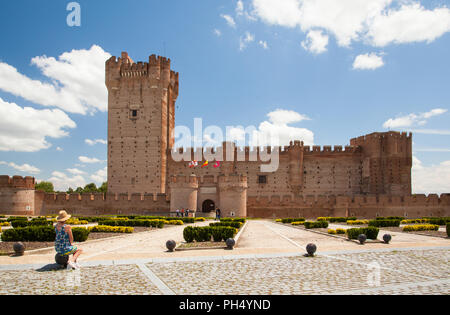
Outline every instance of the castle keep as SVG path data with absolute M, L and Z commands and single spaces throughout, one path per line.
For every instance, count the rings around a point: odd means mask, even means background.
M 170 59 L 151 55 L 148 62 L 134 62 L 125 52 L 120 58 L 112 57 L 106 62 L 106 85 L 108 89 L 108 193 L 104 195 L 50 194 L 34 191 L 34 178 L 0 176 L 0 214 L 30 214 L 38 215 L 53 214 L 62 209 L 80 215 L 125 214 L 152 214 L 165 215 L 181 208 L 195 210 L 198 214 L 208 214 L 216 208 L 220 208 L 225 216 L 273 217 L 288 217 L 349 216 L 368 217 L 394 215 L 414 217 L 427 216 L 450 216 L 450 194 L 424 196 L 411 194 L 412 134 L 395 132 L 375 133 L 350 140 L 350 144 L 346 146 L 306 146 L 295 138 L 288 146 L 271 148 L 236 147 L 234 143 L 224 142 L 222 147 L 214 150 L 205 148 L 183 149 L 174 148 L 175 108 L 179 87 L 179 74 L 171 70 Z M 262 172 L 261 165 L 267 164 L 263 153 L 278 153 L 279 168 L 272 172 Z M 203 168 L 199 167 L 208 159 L 205 151 L 222 157 L 220 167 L 211 166 L 217 161 L 209 160 L 210 165 Z M 191 169 L 189 163 L 193 160 L 198 160 L 200 166 Z M 173 159 L 173 152 L 184 155 L 184 160 Z

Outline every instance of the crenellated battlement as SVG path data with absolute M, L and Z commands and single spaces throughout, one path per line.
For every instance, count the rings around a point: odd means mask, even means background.
M 6 175 L 2 176 L 0 176 L 0 188 L 24 189 L 33 190 L 35 189 L 35 180 L 33 177 L 29 177 L 13 176 L 12 178 Z
M 176 95 L 178 95 L 179 79 L 179 73 L 175 72 L 171 70 L 171 60 L 165 57 L 153 55 L 149 56 L 149 62 L 134 62 L 125 51 L 120 58 L 113 56 L 108 60 L 106 62 L 106 84 L 109 88 L 118 89 L 119 81 L 123 79 L 146 78 L 144 79 L 160 80 L 172 87 Z

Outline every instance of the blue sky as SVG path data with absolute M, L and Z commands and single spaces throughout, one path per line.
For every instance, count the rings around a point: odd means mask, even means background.
M 450 1 L 435 1 L 349 0 L 336 2 L 331 0 L 232 0 L 228 1 L 190 0 L 77 1 L 81 9 L 81 26 L 69 27 L 67 23 L 67 1 L 41 0 L 37 1 L 17 0 L 0 3 L 0 25 L 2 46 L 0 56 L 0 174 L 32 175 L 41 180 L 52 180 L 60 190 L 95 181 L 99 185 L 106 177 L 106 145 L 101 141 L 93 145 L 86 144 L 86 139 L 107 140 L 107 117 L 103 70 L 103 61 L 110 55 L 118 56 L 126 50 L 135 61 L 146 61 L 152 53 L 172 58 L 172 68 L 180 73 L 180 96 L 177 102 L 176 124 L 192 127 L 194 117 L 202 117 L 204 125 L 233 126 L 264 125 L 282 131 L 290 130 L 297 139 L 304 136 L 317 145 L 347 145 L 351 138 L 377 131 L 397 130 L 414 132 L 414 192 L 450 192 L 450 91 L 449 87 L 450 16 Z M 59 57 L 66 53 L 67 59 Z

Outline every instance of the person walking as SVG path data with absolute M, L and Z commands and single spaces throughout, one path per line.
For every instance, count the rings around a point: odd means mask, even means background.
M 221 211 L 218 207 L 216 210 L 216 220 L 219 220 L 220 222 L 221 212 Z

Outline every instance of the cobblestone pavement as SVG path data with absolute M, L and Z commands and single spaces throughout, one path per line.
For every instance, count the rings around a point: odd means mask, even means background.
M 120 265 L 82 267 L 80 271 L 69 271 L 65 270 L 44 272 L 35 270 L 0 271 L 0 294 L 153 294 L 175 294 L 202 295 L 231 294 L 246 295 L 250 294 L 261 295 L 269 294 L 282 295 L 317 294 L 450 294 L 450 248 L 435 249 L 361 252 L 337 254 L 320 254 L 313 258 L 298 256 L 247 258 L 231 257 L 175 258 L 171 261 L 157 260 L 148 263 L 130 262 Z

